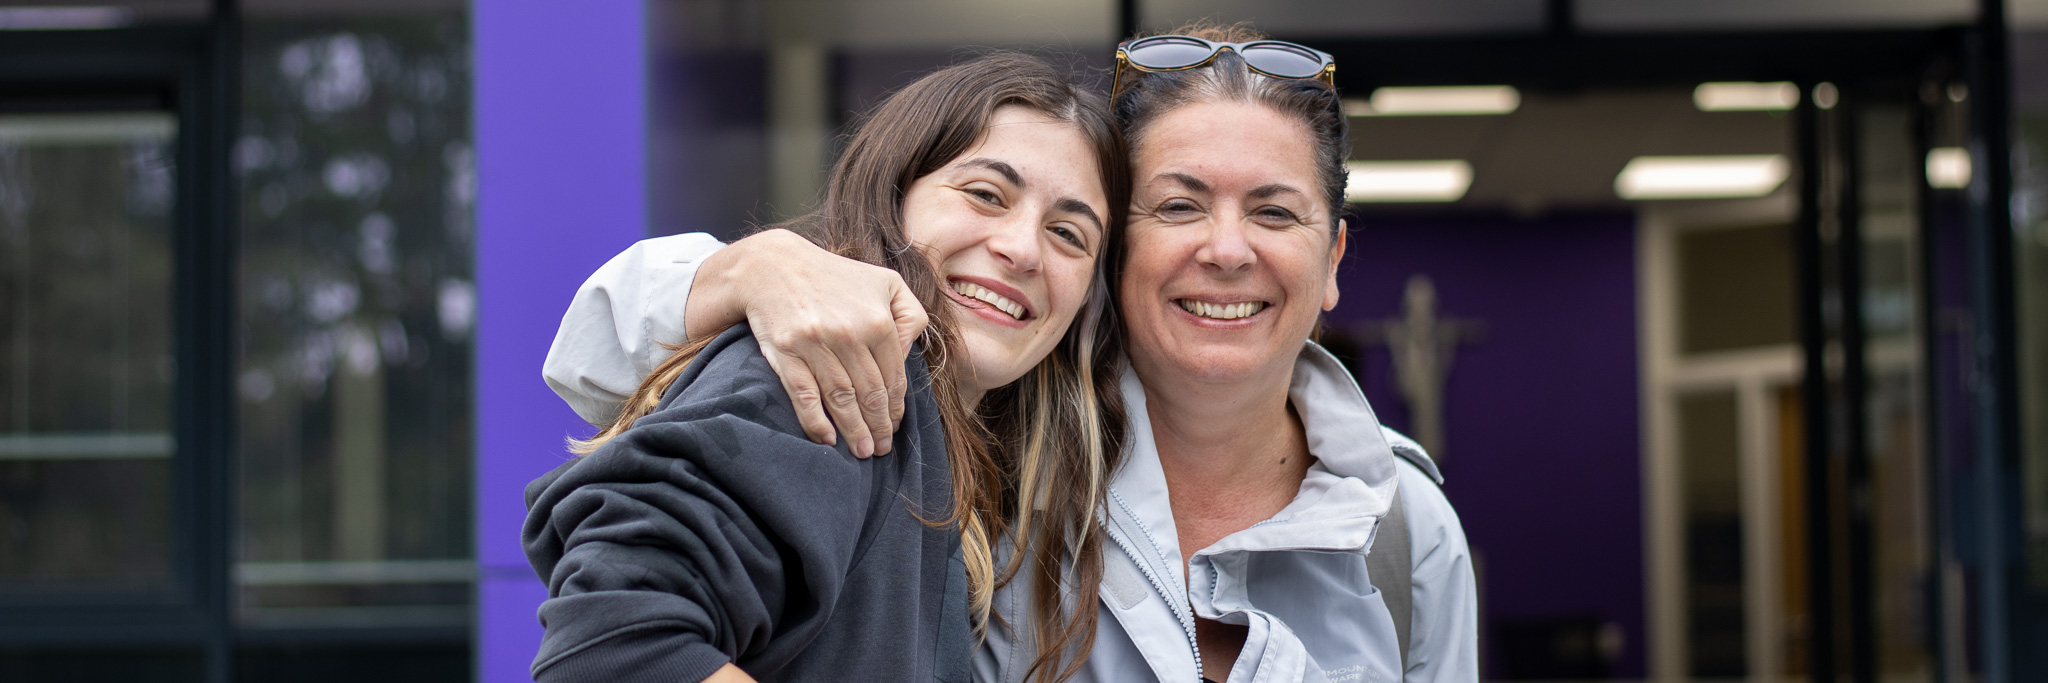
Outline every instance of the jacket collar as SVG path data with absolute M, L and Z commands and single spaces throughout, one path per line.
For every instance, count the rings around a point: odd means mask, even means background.
M 1226 537 L 1210 548 L 1214 551 L 1304 549 L 1362 552 L 1369 542 L 1374 525 L 1388 510 L 1396 487 L 1396 457 L 1366 399 L 1347 370 L 1329 352 L 1313 342 L 1306 342 L 1296 361 L 1288 398 L 1304 424 L 1308 450 L 1318 459 L 1293 502 L 1272 519 Z M 1131 453 L 1110 483 L 1112 516 L 1130 518 L 1154 548 L 1166 570 L 1176 585 L 1186 585 L 1167 487 L 1152 431 L 1144 388 L 1127 365 L 1121 383 L 1131 426 Z M 1304 535 L 1305 525 L 1313 525 L 1319 533 Z M 1348 532 L 1331 534 L 1343 527 Z

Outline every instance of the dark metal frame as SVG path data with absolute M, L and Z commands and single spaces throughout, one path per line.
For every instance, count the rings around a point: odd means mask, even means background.
M 1979 538 L 1974 565 L 1975 614 L 1983 679 L 1995 683 L 2039 680 L 2048 675 L 2048 653 L 2039 648 L 2048 631 L 2048 598 L 2028 586 L 2026 567 L 2028 556 L 2022 482 L 2026 473 L 2021 450 L 2016 271 L 2011 204 L 2013 185 L 2011 76 L 2004 0 L 1979 0 L 1979 20 L 1967 44 L 1966 74 L 1970 93 L 1970 153 L 1979 177 L 1969 189 L 1969 253 L 1974 388 L 1971 407 L 1974 450 L 1972 468 L 1973 519 Z
M 176 369 L 173 422 L 177 448 L 172 459 L 172 589 L 167 593 L 91 600 L 0 605 L 0 645 L 37 647 L 119 643 L 144 646 L 189 646 L 203 654 L 205 679 L 220 683 L 230 680 L 233 635 L 231 610 L 235 488 L 233 462 L 236 406 L 233 393 L 236 260 L 235 183 L 229 155 L 239 115 L 239 15 L 233 0 L 215 0 L 213 13 L 205 25 L 17 34 L 0 43 L 0 85 L 14 106 L 64 109 L 66 101 L 87 108 L 155 103 L 178 117 L 176 203 L 173 221 L 173 341 Z

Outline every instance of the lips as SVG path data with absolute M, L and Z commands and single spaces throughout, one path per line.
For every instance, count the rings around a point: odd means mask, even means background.
M 1182 298 L 1173 300 L 1179 307 L 1189 313 L 1201 318 L 1223 321 L 1237 320 L 1253 316 L 1264 310 L 1270 304 L 1262 301 L 1245 301 L 1225 303 L 1203 301 L 1195 299 Z

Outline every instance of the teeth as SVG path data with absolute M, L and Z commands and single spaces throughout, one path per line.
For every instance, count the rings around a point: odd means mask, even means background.
M 1018 320 L 1022 320 L 1026 309 L 1020 304 L 988 289 L 972 283 L 961 281 L 956 281 L 951 284 L 955 291 L 960 294 L 986 303 L 995 308 L 1003 311 Z
M 1180 298 L 1177 303 L 1185 310 L 1198 316 L 1212 319 L 1229 320 L 1247 317 L 1261 311 L 1267 305 L 1263 302 L 1243 302 L 1231 304 L 1216 304 Z

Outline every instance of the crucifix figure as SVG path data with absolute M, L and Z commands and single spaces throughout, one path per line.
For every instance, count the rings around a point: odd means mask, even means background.
M 1458 343 L 1475 340 L 1484 332 L 1479 322 L 1439 318 L 1433 282 L 1425 275 L 1416 274 L 1407 281 L 1401 317 L 1363 324 L 1362 329 L 1364 342 L 1386 344 L 1391 354 L 1399 391 L 1410 412 L 1412 435 L 1439 464 L 1445 459 L 1443 415 L 1444 387 Z

